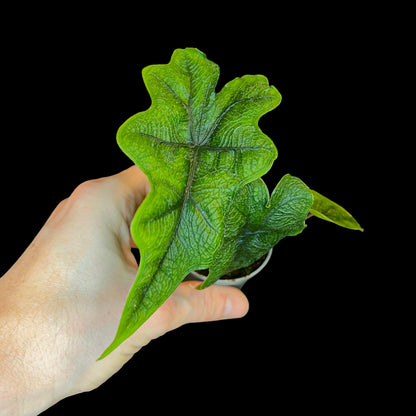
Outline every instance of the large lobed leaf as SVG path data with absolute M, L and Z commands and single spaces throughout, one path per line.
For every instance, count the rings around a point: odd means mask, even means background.
M 117 139 L 120 147 L 148 177 L 152 190 L 135 215 L 131 229 L 133 238 L 140 250 L 141 258 L 138 274 L 127 299 L 115 339 L 100 358 L 105 357 L 136 330 L 166 300 L 188 273 L 196 269 L 209 268 L 222 244 L 224 233 L 224 221 L 231 201 L 241 187 L 266 173 L 277 156 L 277 151 L 273 143 L 257 126 L 260 117 L 277 106 L 282 99 L 279 93 L 262 75 L 247 75 L 227 83 L 218 94 L 215 90 L 220 69 L 196 48 L 176 49 L 169 63 L 164 65 L 151 65 L 143 69 L 143 78 L 152 100 L 152 105 L 147 111 L 139 113 L 127 120 L 118 130 Z

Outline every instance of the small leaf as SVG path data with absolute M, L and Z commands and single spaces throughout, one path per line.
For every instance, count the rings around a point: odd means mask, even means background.
M 198 287 L 202 289 L 212 284 L 227 272 L 248 266 L 260 258 L 285 237 L 299 234 L 305 227 L 305 220 L 312 204 L 312 196 L 308 187 L 299 179 L 288 174 L 279 181 L 270 198 L 266 184 L 260 178 L 248 184 L 238 193 L 226 219 L 226 229 L 223 243 L 218 252 L 207 279 Z
M 363 229 L 357 221 L 353 217 L 353 216 L 342 207 L 324 196 L 315 191 L 311 190 L 314 199 L 310 212 L 313 215 L 319 218 L 327 221 L 332 222 L 342 227 L 354 230 L 358 230 L 363 231 Z
M 215 89 L 219 75 L 219 68 L 197 49 L 188 48 L 175 50 L 169 63 L 164 65 L 152 65 L 143 69 L 143 78 L 152 100 L 152 105 L 147 111 L 136 114 L 125 122 L 118 131 L 117 138 L 120 147 L 147 176 L 151 185 L 151 191 L 135 215 L 131 228 L 132 236 L 140 250 L 141 259 L 138 274 L 126 302 L 115 339 L 103 354 L 102 359 L 139 328 L 165 301 L 190 271 L 210 267 L 223 239 L 225 218 L 231 201 L 238 189 L 266 173 L 278 155 L 274 143 L 258 128 L 258 120 L 262 115 L 276 107 L 282 101 L 279 93 L 262 75 L 247 75 L 229 82 L 216 94 Z

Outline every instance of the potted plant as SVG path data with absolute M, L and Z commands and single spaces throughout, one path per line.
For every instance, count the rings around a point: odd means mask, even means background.
M 198 289 L 206 288 L 231 271 L 246 268 L 266 255 L 284 237 L 299 234 L 305 227 L 305 219 L 312 215 L 351 229 L 362 229 L 352 216 L 341 207 L 318 193 L 309 189 L 299 178 L 285 174 L 271 194 L 261 178 L 271 167 L 277 156 L 275 144 L 257 127 L 260 117 L 275 108 L 281 102 L 281 94 L 261 75 L 247 75 L 230 81 L 217 94 L 215 90 L 219 75 L 219 67 L 196 48 L 176 49 L 169 64 L 147 66 L 143 70 L 143 78 L 152 100 L 150 108 L 131 117 L 118 129 L 117 138 L 119 146 L 147 176 L 151 186 L 151 191 L 138 210 L 131 225 L 131 234 L 140 251 L 140 263 L 137 277 L 127 298 L 115 339 L 99 358 L 104 357 L 131 335 L 155 312 L 189 274 L 195 270 L 208 269 L 208 274 Z

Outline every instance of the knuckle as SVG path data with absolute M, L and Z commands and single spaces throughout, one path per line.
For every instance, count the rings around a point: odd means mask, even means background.
M 163 306 L 162 311 L 162 319 L 164 326 L 170 330 L 179 327 L 187 322 L 187 318 L 190 314 L 190 310 L 191 308 L 188 300 L 174 295 L 169 297 Z
M 94 192 L 95 193 L 99 188 L 102 183 L 102 179 L 94 179 L 92 180 L 88 180 L 84 182 L 83 182 L 76 187 L 71 196 L 73 198 L 81 198 Z
M 205 311 L 203 318 L 204 321 L 217 320 L 223 317 L 226 300 L 226 296 L 220 295 L 213 290 L 211 290 L 205 298 L 205 303 L 204 307 Z
M 87 210 L 96 205 L 96 201 L 101 199 L 101 196 L 105 194 L 103 192 L 105 189 L 105 181 L 102 179 L 95 179 L 83 182 L 77 186 L 68 199 L 71 207 L 76 209 Z

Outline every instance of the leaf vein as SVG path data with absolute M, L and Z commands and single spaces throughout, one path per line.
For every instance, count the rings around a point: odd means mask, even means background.
M 197 202 L 196 202 L 192 196 L 190 197 L 190 201 L 197 211 L 201 216 L 204 221 L 213 231 L 217 231 L 216 227 L 213 226 L 207 215 Z
M 166 141 L 166 140 L 148 133 L 139 132 L 138 135 L 142 136 L 147 137 L 159 143 L 170 146 L 175 146 L 180 147 L 191 148 L 195 147 L 191 144 L 187 143 L 176 142 L 172 142 Z
M 172 95 L 184 108 L 187 112 L 189 116 L 190 109 L 189 105 L 182 100 L 174 90 L 168 83 L 153 72 L 150 74 L 159 81 Z
M 235 106 L 241 103 L 245 102 L 254 101 L 259 99 L 274 98 L 273 96 L 259 96 L 257 97 L 250 97 L 236 101 L 228 105 L 217 118 L 210 129 L 209 130 L 205 138 L 201 141 L 201 145 L 203 145 L 207 143 L 211 138 L 215 132 L 222 120 L 229 111 Z

